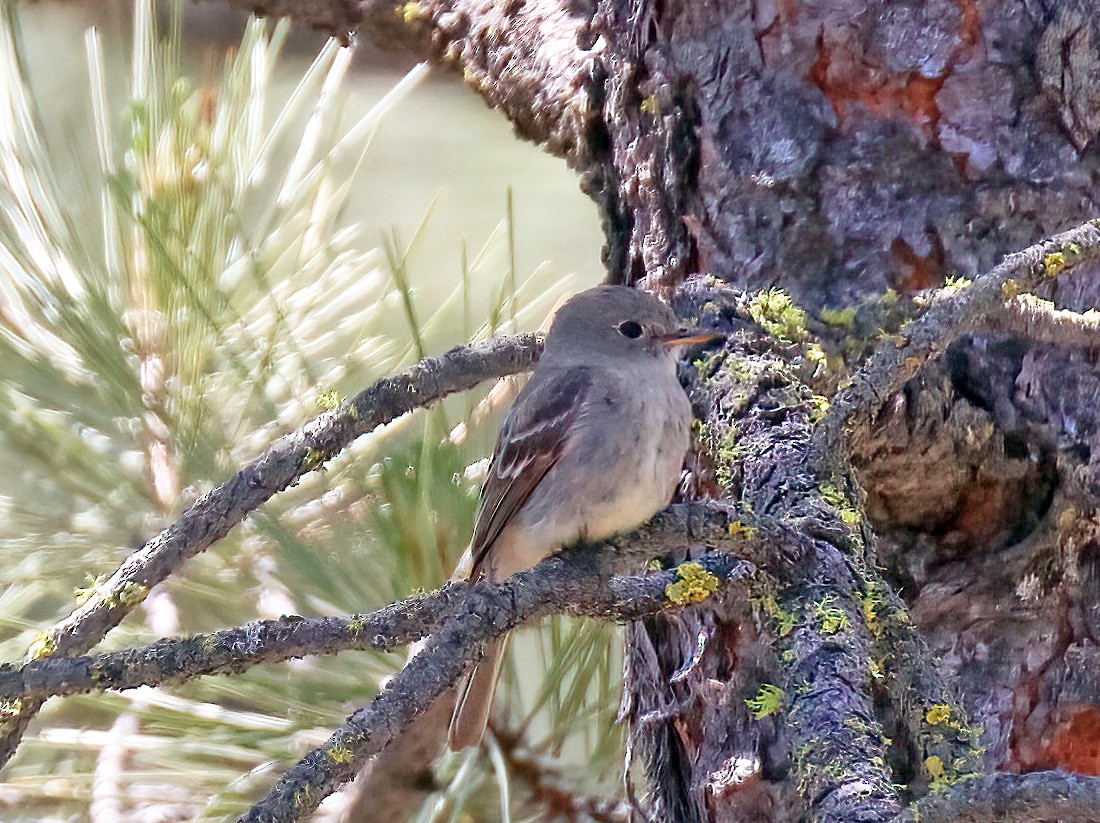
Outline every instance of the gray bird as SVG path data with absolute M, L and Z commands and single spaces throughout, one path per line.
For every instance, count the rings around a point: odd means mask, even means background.
M 691 406 L 675 374 L 678 347 L 721 337 L 711 332 L 682 329 L 674 313 L 654 297 L 624 286 L 601 286 L 573 296 L 557 313 L 536 368 L 502 425 L 484 486 L 470 548 L 471 579 L 502 580 L 537 563 L 563 547 L 583 541 L 598 541 L 638 527 L 671 501 L 690 441 Z M 504 637 L 489 644 L 484 658 L 461 685 L 448 734 L 452 750 L 478 744 L 483 736 L 496 684 Z

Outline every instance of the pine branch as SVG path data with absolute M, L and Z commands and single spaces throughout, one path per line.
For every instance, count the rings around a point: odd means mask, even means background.
M 382 379 L 338 409 L 322 415 L 279 441 L 229 480 L 201 497 L 175 522 L 131 555 L 106 581 L 95 588 L 87 602 L 43 636 L 42 644 L 50 656 L 81 654 L 96 644 L 144 599 L 149 590 L 178 570 L 184 562 L 219 540 L 260 505 L 339 453 L 359 436 L 414 409 L 425 407 L 452 393 L 472 388 L 482 381 L 523 371 L 533 364 L 542 348 L 536 335 L 526 334 L 455 348 L 439 357 L 429 358 L 396 375 Z M 12 756 L 29 722 L 42 705 L 41 699 L 28 698 L 15 705 L 7 705 L 0 731 L 0 766 Z

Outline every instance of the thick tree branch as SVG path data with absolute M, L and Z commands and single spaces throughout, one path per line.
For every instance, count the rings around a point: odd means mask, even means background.
M 256 665 L 311 655 L 333 654 L 349 650 L 385 650 L 422 639 L 462 609 L 476 587 L 465 581 L 454 581 L 433 592 L 406 599 L 373 612 L 347 618 L 286 616 L 275 620 L 254 621 L 228 630 L 182 638 L 167 638 L 150 645 L 91 657 L 50 657 L 31 661 L 19 667 L 0 666 L 0 700 L 37 699 L 96 691 L 117 690 L 182 682 L 204 675 L 238 673 Z M 693 540 L 702 541 L 711 546 L 741 549 L 758 558 L 762 553 L 757 545 L 729 535 L 730 510 L 721 504 L 704 502 L 672 505 L 635 532 L 617 537 L 591 550 L 601 555 L 603 571 L 628 568 L 638 559 L 667 553 L 669 547 Z
M 995 312 L 982 319 L 979 323 L 981 330 L 1012 333 L 1036 342 L 1072 347 L 1092 349 L 1100 348 L 1100 312 L 1094 309 L 1083 312 L 1057 309 L 1053 303 L 1031 294 L 1021 294 L 1008 300 Z
M 551 153 L 575 161 L 587 123 L 599 113 L 592 90 L 595 58 L 594 38 L 589 32 L 592 9 L 583 3 L 561 3 L 556 0 L 523 0 L 511 3 L 496 3 L 485 0 L 418 0 L 414 2 L 327 0 L 313 0 L 305 3 L 288 0 L 230 0 L 264 17 L 286 17 L 348 41 L 349 32 L 358 31 L 378 45 L 456 68 L 467 82 L 490 106 L 501 109 L 522 136 L 537 143 Z
M 241 820 L 270 822 L 299 820 L 313 811 L 324 797 L 352 778 L 363 762 L 386 746 L 481 657 L 487 642 L 522 623 L 558 612 L 619 620 L 632 619 L 692 602 L 691 597 L 678 597 L 676 586 L 690 580 L 706 581 L 692 593 L 704 598 L 730 581 L 745 579 L 752 571 L 752 565 L 721 552 L 709 552 L 701 560 L 656 573 L 608 578 L 599 574 L 598 562 L 598 552 L 573 552 L 554 556 L 498 585 L 480 584 L 472 587 L 461 611 L 447 620 L 427 641 L 425 647 L 368 706 L 352 714 L 324 745 L 312 751 L 280 779 L 268 795 Z
M 1100 777 L 1089 776 L 1058 771 L 1047 771 L 1024 774 L 998 774 L 968 779 L 929 796 L 917 804 L 921 823 L 1017 823 L 1021 821 L 1057 820 L 1061 823 L 1094 823 L 1100 819 Z
M 474 387 L 484 380 L 517 373 L 531 367 L 541 350 L 541 341 L 533 334 L 493 339 L 485 343 L 455 348 L 440 357 L 429 358 L 396 375 L 380 380 L 338 409 L 323 415 L 281 439 L 229 480 L 201 497 L 174 523 L 128 557 L 106 581 L 96 587 L 86 602 L 46 634 L 44 645 L 51 655 L 82 654 L 97 643 L 143 600 L 149 590 L 175 572 L 186 561 L 219 540 L 256 508 L 346 448 L 355 438 L 414 409 L 430 405 L 449 394 Z M 0 765 L 7 763 L 30 719 L 41 707 L 41 700 L 28 699 L 15 706 L 7 706 L 0 732 Z
M 924 315 L 904 327 L 896 340 L 881 345 L 852 378 L 852 382 L 833 399 L 828 412 L 818 425 L 814 435 L 815 464 L 836 460 L 835 448 L 846 448 L 844 432 L 850 424 L 867 420 L 926 363 L 945 352 L 950 343 L 974 329 L 986 315 L 996 314 L 1007 294 L 1030 291 L 1046 280 L 1100 258 L 1100 220 L 1093 220 L 1007 257 L 1000 265 L 975 279 L 970 285 L 943 290 Z

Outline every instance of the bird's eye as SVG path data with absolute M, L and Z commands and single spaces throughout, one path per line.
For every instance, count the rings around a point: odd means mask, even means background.
M 636 339 L 643 335 L 643 329 L 641 325 L 635 321 L 626 321 L 618 325 L 617 330 L 625 337 L 632 339 Z

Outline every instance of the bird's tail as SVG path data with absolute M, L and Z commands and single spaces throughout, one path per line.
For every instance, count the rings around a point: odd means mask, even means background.
M 483 659 L 466 677 L 459 689 L 456 704 L 449 728 L 448 745 L 453 750 L 479 745 L 487 724 L 498 677 L 506 637 L 498 637 L 488 644 Z

